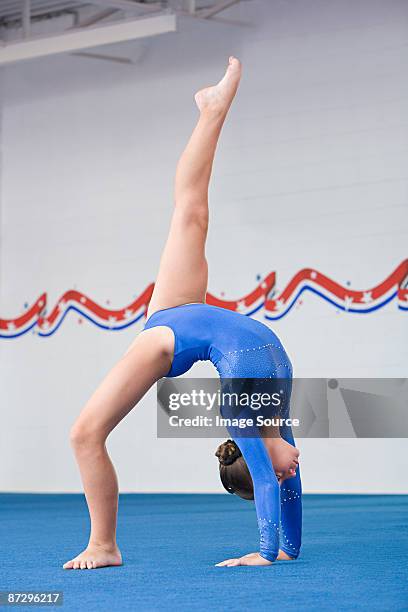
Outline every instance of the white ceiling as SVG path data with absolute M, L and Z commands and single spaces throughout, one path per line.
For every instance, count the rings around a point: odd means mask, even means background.
M 134 10 L 141 10 L 145 9 L 150 12 L 151 8 L 160 8 L 160 6 L 165 7 L 167 3 L 154 0 L 90 0 L 86 1 L 74 0 L 30 0 L 31 14 L 34 17 L 42 17 L 51 16 L 61 11 L 77 11 L 83 8 L 89 8 L 93 6 L 96 8 L 114 8 L 127 10 L 131 10 L 134 4 Z M 21 19 L 22 11 L 24 0 L 0 0 L 0 19 L 7 22 L 12 20 Z
M 0 0 L 0 65 L 60 53 L 83 52 L 87 49 L 159 34 L 177 31 L 177 15 L 186 15 L 193 18 L 209 20 L 222 18 L 221 13 L 243 0 L 72 0 Z

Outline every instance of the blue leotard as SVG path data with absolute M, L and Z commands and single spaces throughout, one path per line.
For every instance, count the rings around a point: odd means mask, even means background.
M 167 376 L 174 377 L 186 373 L 198 360 L 210 360 L 216 368 L 222 381 L 234 379 L 279 379 L 279 385 L 286 384 L 284 395 L 287 401 L 279 414 L 288 415 L 292 376 L 292 365 L 279 339 L 270 328 L 258 321 L 242 314 L 206 304 L 193 303 L 157 311 L 146 322 L 145 329 L 160 326 L 170 327 L 174 334 L 175 342 L 173 362 Z M 301 482 L 298 468 L 296 478 L 288 479 L 279 486 L 271 461 L 257 427 L 243 437 L 238 428 L 229 427 L 230 434 L 238 444 L 252 477 L 260 538 L 260 555 L 274 562 L 280 548 L 295 559 L 300 551 L 302 514 L 301 501 Z M 281 436 L 294 446 L 293 436 L 290 427 L 281 427 Z

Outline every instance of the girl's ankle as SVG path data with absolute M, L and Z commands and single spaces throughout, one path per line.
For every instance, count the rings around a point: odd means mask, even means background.
M 100 540 L 96 539 L 90 539 L 88 545 L 88 547 L 95 547 L 100 548 L 111 553 L 119 549 L 115 540 L 105 541 Z

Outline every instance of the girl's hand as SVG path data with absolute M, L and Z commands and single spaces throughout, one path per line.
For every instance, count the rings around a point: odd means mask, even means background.
M 258 553 L 250 553 L 242 557 L 234 559 L 229 559 L 220 563 L 216 564 L 217 567 L 229 567 L 249 565 L 256 565 L 263 566 L 272 564 L 273 563 L 265 559 Z M 295 559 L 280 549 L 276 561 L 285 560 L 293 560 Z
M 232 558 L 216 564 L 217 567 L 225 567 L 248 566 L 267 566 L 273 563 L 264 558 L 258 553 L 251 553 L 239 558 Z

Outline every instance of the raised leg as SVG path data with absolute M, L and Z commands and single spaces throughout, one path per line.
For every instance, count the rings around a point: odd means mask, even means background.
M 116 541 L 116 523 L 118 504 L 118 485 L 115 471 L 106 449 L 106 439 L 115 426 L 123 419 L 154 383 L 168 372 L 172 358 L 172 334 L 170 329 L 157 327 L 146 331 L 138 336 L 121 359 L 108 374 L 86 404 L 71 432 L 71 441 L 80 470 L 91 520 L 91 529 L 89 543 L 85 550 L 76 557 L 64 564 L 64 569 L 92 569 L 108 565 L 121 565 L 122 559 Z M 149 309 L 149 315 L 155 310 L 193 301 L 204 301 L 207 282 L 207 267 L 204 254 L 208 217 L 207 190 L 216 146 L 223 123 L 239 83 L 240 67 L 239 61 L 231 58 L 226 74 L 219 84 L 196 93 L 196 101 L 200 110 L 200 118 L 178 165 L 175 184 L 175 208 L 168 240 L 163 253 L 158 278 Z
M 225 76 L 217 85 L 201 90 L 194 96 L 200 112 L 199 120 L 178 163 L 175 179 L 174 196 L 175 205 L 167 241 L 161 258 L 159 270 L 155 286 L 148 310 L 147 317 L 157 310 L 193 302 L 204 302 L 207 288 L 208 270 L 205 254 L 205 246 L 208 224 L 208 187 L 218 139 L 227 114 L 238 87 L 241 74 L 241 66 L 238 60 L 231 56 Z

